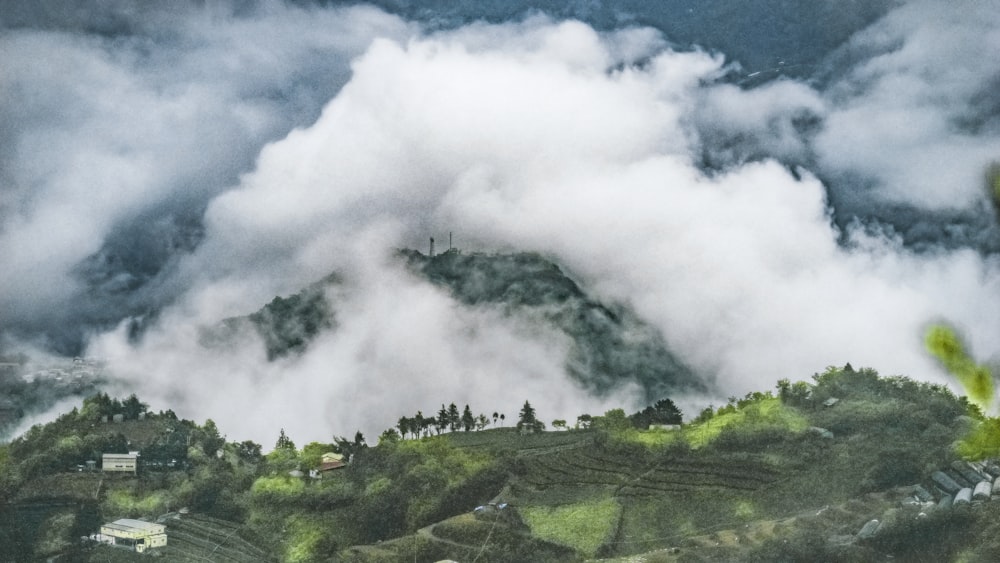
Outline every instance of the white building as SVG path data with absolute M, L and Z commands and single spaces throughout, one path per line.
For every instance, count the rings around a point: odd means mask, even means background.
M 137 472 L 139 452 L 131 452 L 127 454 L 122 454 L 106 453 L 102 455 L 102 469 L 105 473 L 110 472 L 122 472 L 136 474 Z
M 102 525 L 99 540 L 108 542 L 114 545 L 130 546 L 137 552 L 143 552 L 149 548 L 166 546 L 167 540 L 165 525 L 131 519 L 120 519 L 110 523 Z

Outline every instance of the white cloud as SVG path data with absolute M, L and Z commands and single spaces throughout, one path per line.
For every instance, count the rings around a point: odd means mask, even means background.
M 816 143 L 821 166 L 830 171 L 875 180 L 869 197 L 877 201 L 911 204 L 925 210 L 970 208 L 983 201 L 982 174 L 988 164 L 1000 156 L 1000 123 L 995 102 L 1000 64 L 986 53 L 1000 52 L 1000 13 L 996 2 L 963 1 L 951 4 L 920 0 L 907 3 L 852 39 L 847 48 L 868 54 L 852 66 L 827 94 L 834 106 Z M 855 183 L 850 189 L 863 189 Z
M 862 61 L 828 91 L 787 80 L 748 90 L 720 83 L 726 69 L 722 56 L 667 50 L 663 39 L 647 29 L 601 34 L 578 22 L 550 22 L 542 17 L 505 25 L 478 24 L 435 34 L 416 34 L 404 24 L 372 11 L 277 11 L 275 15 L 225 26 L 212 19 L 184 24 L 178 45 L 209 41 L 211 49 L 190 47 L 149 55 L 172 77 L 161 83 L 122 53 L 93 42 L 71 48 L 110 76 L 144 117 L 131 121 L 83 104 L 79 123 L 64 137 L 72 145 L 81 132 L 95 131 L 98 143 L 66 152 L 67 167 L 58 158 L 29 159 L 8 193 L 18 194 L 18 205 L 5 208 L 5 246 L 25 293 L 39 281 L 27 264 L 46 247 L 60 258 L 45 264 L 46 280 L 63 276 L 76 259 L 86 256 L 121 218 L 181 196 L 199 173 L 225 179 L 251 167 L 213 164 L 259 148 L 254 167 L 233 187 L 220 180 L 199 200 L 206 204 L 204 241 L 165 282 L 185 290 L 139 344 L 129 344 L 124 328 L 96 339 L 92 351 L 104 356 L 148 398 L 197 419 L 214 417 L 231 436 L 250 436 L 269 445 L 272 434 L 283 425 L 297 441 L 352 433 L 356 427 L 370 435 L 421 408 L 427 414 L 443 401 L 514 414 L 525 398 L 537 405 L 541 417 L 568 418 L 614 406 L 638 407 L 635 390 L 596 400 L 571 382 L 563 370 L 567 341 L 524 320 L 484 308 L 462 307 L 427 283 L 412 278 L 386 257 L 398 246 L 423 248 L 427 237 L 458 234 L 459 247 L 534 250 L 554 257 L 603 298 L 628 302 L 663 333 L 672 348 L 725 396 L 770 387 L 781 377 L 803 378 L 827 365 L 850 362 L 921 379 L 942 380 L 920 345 L 925 323 L 944 317 L 965 328 L 983 358 L 996 355 L 999 264 L 972 251 L 908 251 L 896 239 L 833 226 L 821 176 L 856 175 L 876 179 L 872 201 L 901 201 L 931 209 L 968 206 L 977 196 L 981 164 L 997 142 L 989 120 L 976 132 L 955 125 L 986 80 L 970 71 L 974 63 L 954 63 L 996 36 L 989 25 L 973 40 L 944 30 L 944 19 L 930 4 L 912 3 L 853 41 L 870 49 L 885 44 L 901 47 Z M 337 294 L 338 330 L 321 335 L 301 358 L 267 363 L 258 342 L 228 350 L 205 350 L 198 343 L 198 325 L 249 312 L 336 269 L 346 278 Z M 310 103 L 296 97 L 330 95 L 335 88 L 284 88 L 321 57 L 309 53 L 316 46 L 329 57 L 356 54 L 348 81 L 313 123 L 293 129 L 285 137 L 261 146 L 289 123 L 288 104 L 309 114 Z M 725 166 L 709 175 L 702 168 L 703 151 L 734 141 L 732 154 L 715 154 Z M 92 82 L 98 71 L 79 71 L 93 105 L 112 93 Z M 274 28 L 283 39 L 246 42 Z M 67 179 L 27 189 L 28 178 Z M 68 209 L 88 209 L 76 226 Z M 86 186 L 108 181 L 98 198 Z M 0 293 L 0 303 L 13 303 L 15 292 Z M 40 120 L 26 120 L 43 140 Z M 243 148 L 232 152 L 220 148 L 229 140 Z M 367 22 L 354 34 L 348 23 Z

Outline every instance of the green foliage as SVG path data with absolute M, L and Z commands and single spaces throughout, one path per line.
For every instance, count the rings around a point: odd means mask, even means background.
M 294 451 L 296 447 L 294 443 L 286 434 L 283 428 L 280 431 L 280 433 L 275 445 L 275 450 L 290 450 Z
M 302 493 L 305 487 L 302 479 L 292 477 L 285 475 L 280 475 L 276 476 L 262 477 L 255 480 L 250 490 L 253 495 L 262 499 L 266 499 L 266 502 L 285 501 Z
M 878 458 L 867 470 L 861 486 L 863 490 L 878 491 L 897 486 L 901 486 L 919 482 L 925 478 L 922 465 L 918 454 L 906 448 L 890 446 L 886 448 Z
M 260 462 L 262 459 L 262 446 L 250 440 L 247 440 L 234 445 L 235 452 L 240 459 L 246 462 L 255 464 Z
M 313 339 L 323 330 L 333 327 L 335 321 L 333 308 L 326 298 L 326 288 L 328 283 L 334 280 L 330 278 L 309 287 L 296 294 L 286 298 L 276 297 L 267 305 L 259 311 L 249 316 L 249 320 L 264 340 L 268 359 L 271 360 L 304 350 Z M 237 323 L 238 319 L 230 319 L 229 324 Z
M 400 434 L 394 428 L 390 428 L 383 431 L 380 435 L 378 439 L 378 445 L 386 445 L 390 444 L 395 443 L 401 440 Z
M 544 430 L 544 423 L 538 420 L 536 416 L 535 409 L 531 406 L 529 401 L 526 400 L 519 414 L 518 422 L 516 427 L 518 431 L 527 433 L 534 432 L 540 432 Z
M 154 517 L 167 512 L 167 507 L 176 504 L 171 494 L 166 491 L 155 491 L 144 494 L 130 489 L 117 489 L 109 492 L 102 505 L 102 511 L 106 514 L 132 518 L 147 517 Z
M 604 413 L 604 415 L 594 420 L 594 424 L 596 428 L 613 434 L 624 432 L 632 428 L 632 424 L 626 415 L 623 409 L 612 409 Z
M 668 398 L 664 398 L 629 417 L 635 427 L 641 429 L 647 429 L 651 424 L 674 425 L 678 425 L 682 423 L 683 415 L 679 408 Z
M 315 442 L 311 442 L 303 447 L 298 457 L 302 470 L 316 469 L 320 467 L 323 454 L 338 451 L 334 444 Z
M 301 464 L 297 451 L 292 448 L 276 448 L 265 457 L 265 469 L 268 473 L 272 473 L 284 474 L 288 472 L 299 468 Z
M 966 459 L 973 460 L 980 460 L 1000 456 L 1000 418 L 991 418 L 984 420 L 975 425 L 971 431 L 959 442 L 956 448 L 956 453 Z
M 225 437 L 221 435 L 214 421 L 208 418 L 203 426 L 194 430 L 192 437 L 193 442 L 198 445 L 206 456 L 215 456 L 218 451 L 223 447 L 226 442 Z
M 354 437 L 353 441 L 341 436 L 334 436 L 334 451 L 343 454 L 345 461 L 353 460 L 356 455 L 368 448 L 365 438 L 361 432 L 357 431 Z
M 307 517 L 297 516 L 288 519 L 286 526 L 288 530 L 286 549 L 284 560 L 289 563 L 308 563 L 321 560 L 325 554 L 318 550 L 328 532 L 323 523 Z
M 953 328 L 945 325 L 935 325 L 929 329 L 925 338 L 925 344 L 929 352 L 941 363 L 944 368 L 956 378 L 963 387 L 973 403 L 980 407 L 983 411 L 989 410 L 995 395 L 993 376 L 988 366 L 977 364 L 971 357 L 961 339 Z
M 809 425 L 807 420 L 795 410 L 783 405 L 779 399 L 766 394 L 750 395 L 746 398 L 721 408 L 712 417 L 700 422 L 695 421 L 683 430 L 683 438 L 694 447 L 705 446 L 721 435 L 724 429 L 730 429 L 724 442 L 729 448 L 741 440 L 740 436 L 747 436 L 756 441 L 752 436 L 756 431 L 766 433 L 767 437 L 762 435 L 758 440 L 764 440 L 805 430 Z
M 476 419 L 473 414 L 468 404 L 465 405 L 461 419 L 461 425 L 464 431 L 468 432 L 472 430 L 476 425 Z
M 539 506 L 522 508 L 520 512 L 534 535 L 546 540 L 569 546 L 588 557 L 594 557 L 602 545 L 613 539 L 621 507 L 614 498 L 596 498 L 591 500 L 560 506 Z

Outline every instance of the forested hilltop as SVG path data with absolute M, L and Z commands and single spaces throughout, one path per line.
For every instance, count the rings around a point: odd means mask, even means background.
M 636 556 L 642 561 L 868 561 L 892 557 L 905 561 L 1000 560 L 1000 502 L 988 502 L 991 484 L 975 486 L 1000 474 L 989 459 L 1000 454 L 1000 423 L 945 388 L 848 367 L 830 368 L 806 381 L 781 380 L 774 391 L 754 392 L 718 408 L 707 407 L 684 425 L 676 405 L 666 397 L 631 415 L 620 409 L 546 423 L 527 398 L 519 413 L 484 413 L 443 404 L 436 414 L 404 414 L 371 445 L 362 434 L 299 446 L 281 428 L 269 454 L 259 443 L 229 441 L 210 419 L 199 425 L 166 411 L 153 412 L 135 395 L 121 401 L 98 393 L 52 423 L 37 426 L 0 449 L 0 560 L 139 561 L 158 552 L 170 561 L 565 561 Z M 169 544 L 142 554 L 80 540 L 120 517 L 165 523 Z M 140 451 L 138 474 L 101 471 L 102 454 Z
M 567 373 L 582 386 L 597 394 L 605 393 L 627 384 L 638 384 L 646 393 L 649 400 L 674 393 L 710 390 L 708 385 L 677 358 L 659 330 L 645 321 L 626 304 L 604 302 L 584 289 L 556 263 L 536 253 L 464 253 L 454 248 L 432 256 L 415 250 L 401 249 L 396 256 L 404 269 L 418 279 L 428 281 L 448 292 L 458 303 L 471 308 L 491 308 L 565 336 L 570 345 L 565 366 Z M 294 294 L 276 298 L 251 315 L 226 319 L 217 326 L 204 328 L 201 342 L 207 346 L 223 346 L 231 339 L 246 331 L 254 331 L 263 342 L 269 360 L 302 353 L 323 330 L 337 330 L 337 312 L 339 304 L 332 295 L 344 282 L 335 272 Z

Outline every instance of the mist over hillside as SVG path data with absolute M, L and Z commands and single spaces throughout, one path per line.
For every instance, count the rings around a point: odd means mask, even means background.
M 448 291 L 460 305 L 487 309 L 496 308 L 505 316 L 517 318 L 522 324 L 544 326 L 564 336 L 569 343 L 564 369 L 573 382 L 598 395 L 603 395 L 627 385 L 638 385 L 646 402 L 674 394 L 709 391 L 711 383 L 695 375 L 673 355 L 657 330 L 643 321 L 629 308 L 620 304 L 606 305 L 590 296 L 555 264 L 536 254 L 463 254 L 456 248 L 432 257 L 413 250 L 402 250 L 399 254 L 411 271 Z M 336 330 L 338 303 L 326 292 L 341 282 L 338 276 L 330 275 L 324 280 L 287 297 L 276 297 L 258 311 L 246 316 L 230 318 L 202 333 L 201 342 L 208 347 L 231 346 L 250 330 L 262 340 L 269 361 L 305 353 L 310 343 L 326 330 Z
M 4 77 L 0 90 L 0 353 L 101 357 L 117 384 L 169 402 L 190 418 L 213 411 L 252 437 L 272 426 L 243 416 L 251 407 L 265 418 L 296 418 L 303 433 L 367 427 L 385 401 L 404 412 L 450 400 L 471 402 L 495 396 L 512 411 L 529 391 L 548 398 L 554 415 L 632 404 L 684 381 L 691 393 L 741 394 L 781 375 L 851 361 L 939 383 L 947 379 L 921 346 L 927 324 L 945 318 L 964 332 L 976 357 L 994 360 L 1000 352 L 1000 230 L 987 170 L 1000 156 L 1000 109 L 995 95 L 1000 64 L 983 54 L 1000 51 L 1000 11 L 996 1 L 732 2 L 302 2 L 242 1 L 161 5 L 8 0 L 0 4 Z M 565 270 L 587 297 L 570 297 L 572 315 L 529 303 L 513 315 L 502 302 L 472 302 L 438 273 L 400 266 L 394 248 L 419 248 L 452 230 L 466 252 L 537 253 Z M 203 328 L 252 314 L 279 296 L 286 299 L 333 271 L 341 277 L 322 297 L 337 306 L 332 322 L 303 325 L 293 340 L 265 342 L 271 331 L 233 329 L 233 346 L 203 347 Z M 602 343 L 618 339 L 635 353 L 608 356 Z M 294 355 L 273 353 L 305 337 L 312 340 Z M 224 400 L 214 392 L 223 383 L 236 391 Z

